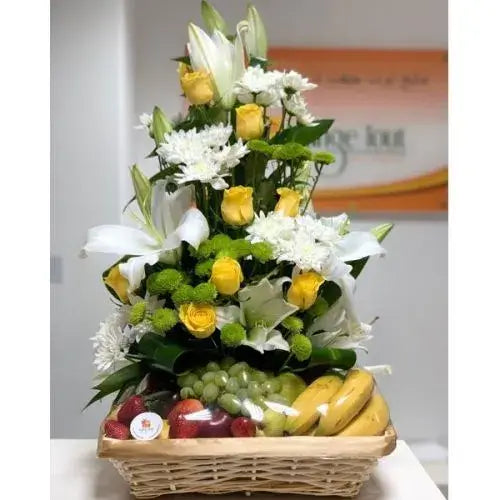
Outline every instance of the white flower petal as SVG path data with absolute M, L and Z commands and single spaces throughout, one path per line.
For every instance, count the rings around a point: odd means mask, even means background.
M 231 305 L 225 306 L 216 307 L 216 325 L 219 330 L 225 325 L 230 323 L 241 322 L 241 311 L 239 307 L 235 305 Z
M 82 249 L 83 253 L 90 252 L 95 252 L 110 253 L 120 255 L 138 255 L 149 254 L 158 250 L 158 242 L 153 238 L 141 230 L 130 227 L 118 225 L 102 225 L 89 229 L 87 238 L 87 242 Z
M 159 252 L 156 253 L 142 256 L 129 258 L 127 262 L 119 264 L 119 268 L 120 274 L 126 278 L 129 281 L 128 292 L 132 293 L 139 287 L 141 282 L 145 277 L 145 271 L 144 266 L 147 264 L 152 265 L 159 261 Z
M 355 231 L 347 234 L 340 240 L 335 243 L 337 250 L 337 256 L 345 262 L 357 260 L 369 256 L 384 254 L 386 252 L 373 234 L 369 232 L 361 232 Z
M 192 246 L 197 249 L 201 242 L 207 239 L 210 232 L 207 220 L 201 211 L 196 208 L 189 208 L 184 214 L 175 232 L 179 240 L 188 242 Z
M 192 204 L 192 187 L 182 187 L 173 193 L 165 193 L 166 181 L 161 180 L 156 182 L 153 187 L 152 200 L 152 217 L 155 228 L 164 236 L 168 235 L 175 230 L 185 212 L 189 209 Z

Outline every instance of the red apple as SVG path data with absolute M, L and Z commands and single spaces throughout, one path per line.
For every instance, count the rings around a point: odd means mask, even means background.
M 254 422 L 250 419 L 246 417 L 238 417 L 232 422 L 231 427 L 231 432 L 234 437 L 255 437 L 256 433 L 256 426 Z
M 216 409 L 212 411 L 211 419 L 200 422 L 200 437 L 215 438 L 231 437 L 231 425 L 233 420 L 230 414 L 221 409 Z

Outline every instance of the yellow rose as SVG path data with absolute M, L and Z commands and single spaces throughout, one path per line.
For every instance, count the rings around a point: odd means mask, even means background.
M 300 192 L 287 188 L 278 188 L 277 193 L 281 196 L 275 207 L 275 212 L 279 211 L 287 216 L 294 217 L 298 215 L 300 203 L 302 196 Z
M 129 303 L 128 294 L 127 290 L 129 285 L 128 280 L 122 276 L 119 270 L 119 265 L 114 265 L 116 266 L 112 267 L 107 276 L 103 280 L 106 286 L 112 289 L 122 303 Z
M 254 219 L 253 200 L 252 196 L 253 188 L 241 186 L 236 186 L 225 190 L 223 200 L 221 205 L 221 209 L 223 220 L 230 225 L 239 226 L 248 224 Z
M 298 275 L 293 278 L 291 287 L 288 289 L 287 299 L 290 303 L 297 306 L 300 310 L 305 310 L 311 307 L 317 299 L 317 295 L 319 288 L 324 281 L 324 277 L 313 271 L 309 271 Z
M 209 304 L 185 303 L 180 306 L 179 313 L 179 318 L 193 336 L 200 339 L 207 338 L 214 333 L 216 325 L 216 315 L 215 308 Z
M 263 107 L 253 103 L 248 104 L 236 108 L 236 136 L 244 140 L 258 139 L 263 135 L 264 131 Z
M 220 257 L 213 263 L 210 281 L 214 284 L 218 292 L 224 295 L 232 295 L 238 291 L 243 280 L 243 275 L 239 262 L 230 257 Z
M 197 71 L 193 72 L 186 72 L 181 76 L 180 81 L 182 89 L 187 99 L 194 105 L 200 105 L 205 104 L 211 101 L 214 95 L 213 85 L 209 74 L 203 71 Z

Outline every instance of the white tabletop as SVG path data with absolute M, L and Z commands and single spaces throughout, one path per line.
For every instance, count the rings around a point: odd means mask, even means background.
M 55 439 L 51 441 L 51 500 L 105 500 L 120 500 L 134 498 L 129 494 L 127 484 L 107 460 L 96 458 L 96 440 L 76 439 L 77 440 Z M 443 496 L 427 474 L 404 441 L 398 441 L 396 450 L 389 456 L 381 459 L 371 479 L 363 487 L 357 500 L 444 500 Z M 164 499 L 181 500 L 193 499 L 197 495 L 167 495 Z M 275 495 L 257 494 L 250 497 L 258 500 L 277 499 Z M 242 494 L 221 496 L 224 500 L 249 498 Z M 300 496 L 294 496 L 292 500 L 301 500 Z M 310 500 L 319 497 L 301 497 Z M 200 500 L 208 497 L 199 495 Z

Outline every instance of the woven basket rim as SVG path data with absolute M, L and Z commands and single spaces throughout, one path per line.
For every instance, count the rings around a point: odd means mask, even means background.
M 267 437 L 239 438 L 208 438 L 152 440 L 148 441 L 130 440 L 119 440 L 105 437 L 101 426 L 98 441 L 97 456 L 101 458 L 116 459 L 143 459 L 167 457 L 207 457 L 240 456 L 301 458 L 310 457 L 339 458 L 378 458 L 388 455 L 395 449 L 397 437 L 394 427 L 390 424 L 383 435 L 379 436 L 359 437 L 351 437 L 331 436 L 327 437 L 311 436 Z

